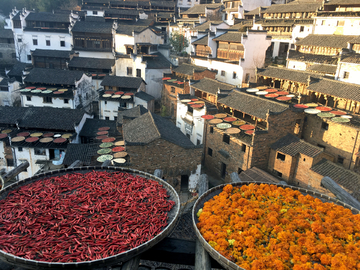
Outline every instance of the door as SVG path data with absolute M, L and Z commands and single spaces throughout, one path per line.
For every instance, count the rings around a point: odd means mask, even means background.
M 221 177 L 224 178 L 225 178 L 226 174 L 226 164 L 225 163 L 221 163 Z

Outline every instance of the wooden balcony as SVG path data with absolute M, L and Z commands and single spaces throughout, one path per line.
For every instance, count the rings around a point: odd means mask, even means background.
M 244 55 L 244 51 L 235 50 L 217 49 L 217 58 L 227 59 L 237 61 L 242 58 L 243 58 Z

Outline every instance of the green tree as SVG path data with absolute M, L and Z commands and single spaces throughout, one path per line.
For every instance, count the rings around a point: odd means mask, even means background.
M 180 54 L 185 53 L 185 49 L 189 46 L 189 42 L 185 37 L 185 36 L 180 33 L 176 31 L 174 33 L 173 31 L 170 37 L 170 42 L 172 49 L 176 54 Z

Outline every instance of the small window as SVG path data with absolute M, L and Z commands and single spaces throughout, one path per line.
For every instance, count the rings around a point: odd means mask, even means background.
M 132 67 L 127 67 L 127 75 L 132 75 Z
M 201 140 L 199 139 L 197 139 L 197 145 L 200 145 L 201 144 Z
M 244 144 L 242 144 L 241 149 L 242 152 L 246 152 L 246 145 Z
M 50 41 L 51 40 L 46 40 L 46 46 L 51 46 L 50 43 L 51 45 Z
M 343 75 L 343 79 L 348 79 L 349 77 L 349 72 L 345 71 L 344 71 Z
M 69 99 L 64 99 L 64 103 L 68 104 L 69 103 Z
M 31 55 L 27 55 L 27 60 L 30 61 L 31 61 Z
M 329 130 L 328 129 L 329 124 L 325 122 L 322 122 L 322 124 L 321 128 L 325 130 Z
M 31 96 L 26 96 L 26 100 L 29 101 L 31 101 Z
M 345 159 L 344 157 L 338 156 L 337 162 L 340 164 L 343 164 Z
M 63 47 L 65 47 L 65 41 L 61 40 L 60 42 L 60 46 Z
M 301 26 L 300 28 L 300 32 L 304 32 L 304 26 Z
M 277 159 L 279 159 L 283 161 L 285 161 L 285 155 L 278 152 L 277 155 Z
M 223 69 L 221 72 L 221 76 L 225 76 L 225 71 Z
M 321 23 L 321 25 L 325 25 L 325 20 L 322 20 Z
M 33 45 L 36 45 L 34 46 L 38 45 L 38 43 L 37 39 L 33 39 Z
M 34 151 L 35 155 L 46 155 L 46 150 L 41 148 L 34 148 Z
M 43 100 L 44 103 L 52 103 L 52 97 L 44 97 Z
M 344 26 L 345 21 L 337 21 L 337 26 Z
M 207 152 L 209 156 L 212 156 L 213 152 L 213 150 L 212 149 L 208 147 L 208 151 Z
M 19 42 L 17 43 L 22 43 L 22 38 L 20 37 L 18 37 L 17 41 Z
M 114 117 L 114 121 L 117 121 L 117 117 L 115 115 Z
M 175 87 L 171 87 L 171 93 L 175 93 Z
M 237 76 L 236 72 L 233 72 L 233 79 L 236 79 L 237 77 Z
M 14 166 L 14 159 L 6 159 L 7 166 L 12 166 L 10 167 Z
M 228 145 L 230 142 L 230 136 L 228 134 L 224 134 L 223 137 L 223 142 L 227 143 Z
M 107 101 L 104 101 L 105 105 L 107 105 Z
M 214 131 L 214 130 L 213 126 L 210 126 L 210 133 L 213 133 Z
M 97 15 L 99 13 L 96 11 L 91 12 L 94 14 L 92 15 Z
M 136 77 L 141 77 L 141 69 L 136 69 Z
M 105 120 L 110 120 L 109 117 L 105 117 Z
M 18 151 L 21 152 L 23 151 L 23 148 L 22 147 L 18 147 Z

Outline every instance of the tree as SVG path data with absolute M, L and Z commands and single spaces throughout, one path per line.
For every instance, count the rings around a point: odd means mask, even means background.
M 189 42 L 185 37 L 185 36 L 180 33 L 176 31 L 174 33 L 173 31 L 170 37 L 170 42 L 172 49 L 176 54 L 180 54 L 185 53 L 185 49 L 189 46 Z

